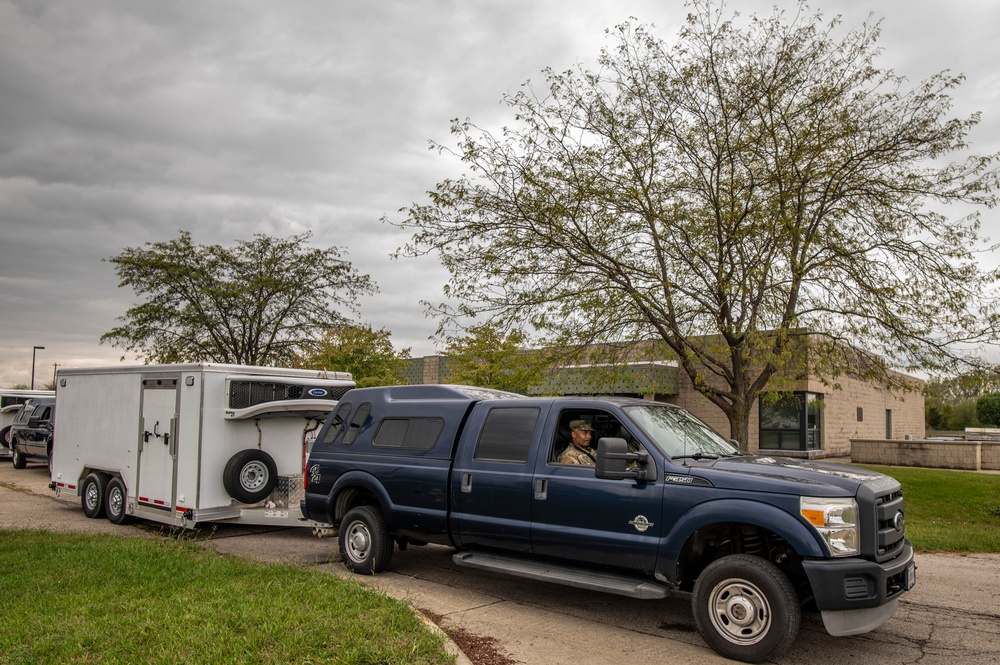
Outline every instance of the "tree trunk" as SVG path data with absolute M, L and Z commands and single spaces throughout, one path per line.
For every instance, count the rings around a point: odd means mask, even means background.
M 749 424 L 753 400 L 749 399 L 745 396 L 738 396 L 733 402 L 730 410 L 726 411 L 730 424 L 730 436 L 738 443 L 739 449 L 743 452 L 749 452 Z

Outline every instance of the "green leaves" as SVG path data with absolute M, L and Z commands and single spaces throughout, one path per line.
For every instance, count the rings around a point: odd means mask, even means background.
M 313 349 L 323 330 L 344 320 L 343 311 L 355 311 L 358 296 L 376 290 L 368 275 L 359 275 L 336 247 L 324 249 L 307 247 L 308 233 L 279 238 L 260 234 L 229 247 L 194 245 L 190 232 L 182 231 L 177 239 L 127 248 L 108 261 L 115 265 L 120 287 L 131 287 L 144 301 L 130 308 L 119 320 L 123 323 L 103 335 L 100 340 L 136 353 L 151 363 L 206 361 L 253 365 L 287 365 L 298 355 Z
M 410 347 L 396 352 L 390 340 L 391 333 L 385 329 L 374 330 L 371 325 L 356 325 L 348 323 L 342 323 L 326 330 L 313 351 L 295 362 L 295 366 L 350 372 L 358 387 L 397 385 L 405 383 L 403 375 L 410 357 Z

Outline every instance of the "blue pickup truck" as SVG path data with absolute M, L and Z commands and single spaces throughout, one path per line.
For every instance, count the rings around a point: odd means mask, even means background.
M 304 517 L 337 525 L 343 563 L 355 573 L 374 574 L 386 569 L 395 548 L 434 543 L 455 547 L 455 564 L 638 598 L 659 599 L 677 591 L 690 592 L 694 619 L 704 640 L 721 655 L 749 663 L 773 659 L 795 641 L 803 611 L 819 611 L 831 635 L 852 635 L 874 630 L 894 614 L 900 597 L 916 583 L 913 550 L 905 536 L 902 486 L 891 477 L 854 467 L 745 454 L 686 411 L 672 405 L 631 398 L 532 398 L 468 386 L 425 385 L 354 389 L 345 394 L 327 420 L 307 458 Z M 573 443 L 569 425 L 579 428 L 581 420 L 591 432 L 593 465 L 560 463 L 560 454 Z

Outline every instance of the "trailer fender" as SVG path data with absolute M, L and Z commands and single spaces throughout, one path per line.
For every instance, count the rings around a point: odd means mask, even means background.
M 743 499 L 721 499 L 696 505 L 682 516 L 664 539 L 660 548 L 660 559 L 666 564 L 664 568 L 669 579 L 677 581 L 677 562 L 685 545 L 696 531 L 709 525 L 724 523 L 739 523 L 757 526 L 771 531 L 785 539 L 800 556 L 824 558 L 829 556 L 818 534 L 787 512 L 771 505 Z

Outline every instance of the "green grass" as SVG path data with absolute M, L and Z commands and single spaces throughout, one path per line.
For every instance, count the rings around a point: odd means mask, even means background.
M 920 468 L 859 465 L 892 476 L 902 484 L 906 519 L 906 534 L 918 551 L 933 552 L 1000 552 L 1000 474 L 983 474 L 970 472 Z
M 445 652 L 442 638 L 425 627 L 406 604 L 335 576 L 288 566 L 262 564 L 217 554 L 186 541 L 104 537 L 27 531 L 0 531 L 0 663 L 349 663 L 354 664 L 451 663 L 454 659 Z

